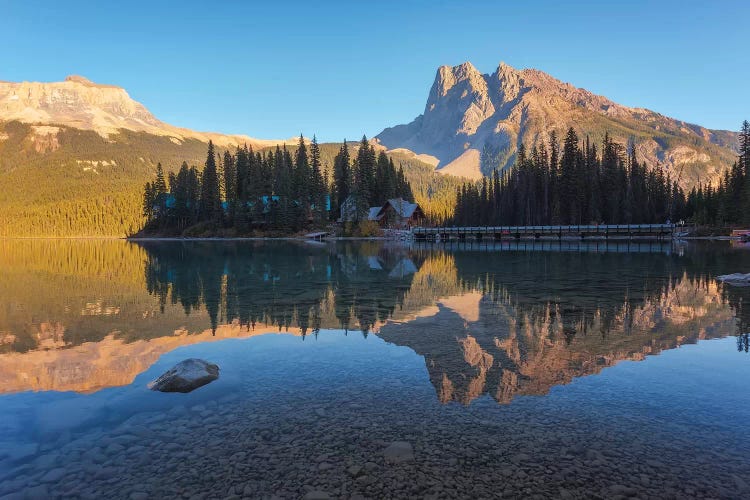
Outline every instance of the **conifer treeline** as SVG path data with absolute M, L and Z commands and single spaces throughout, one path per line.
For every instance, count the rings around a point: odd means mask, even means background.
M 227 230 L 237 234 L 245 234 L 256 228 L 292 232 L 308 227 L 321 226 L 338 217 L 340 204 L 350 195 L 356 194 L 372 205 L 383 204 L 386 199 L 399 196 L 412 200 L 412 192 L 401 168 L 397 171 L 392 160 L 383 151 L 378 155 L 364 136 L 360 142 L 356 158 L 352 161 L 346 140 L 334 160 L 333 180 L 322 164 L 320 149 L 315 136 L 308 147 L 301 135 L 297 149 L 292 153 L 284 146 L 263 152 L 254 152 L 249 146 L 239 147 L 233 155 L 228 151 L 218 155 L 213 144 L 209 143 L 204 169 L 200 171 L 184 162 L 176 175 L 171 173 L 166 181 L 161 164 L 157 165 L 156 180 L 144 185 L 143 210 L 147 221 L 144 229 L 176 233 L 192 227 L 196 235 Z
M 333 173 L 333 182 L 331 188 L 331 202 L 333 218 L 338 217 L 341 206 L 350 195 L 355 195 L 361 199 L 364 206 L 382 206 L 388 199 L 400 197 L 412 202 L 414 197 L 412 189 L 404 174 L 402 166 L 397 171 L 392 160 L 382 150 L 378 155 L 373 147 L 364 136 L 360 143 L 355 160 L 352 163 L 348 143 L 345 140 L 334 160 Z
M 523 144 L 519 147 L 517 161 L 513 168 L 501 173 L 495 170 L 491 178 L 484 178 L 481 183 L 464 184 L 458 194 L 453 223 L 457 225 L 556 225 L 650 223 L 660 223 L 684 219 L 700 224 L 720 225 L 750 223 L 750 125 L 745 121 L 740 136 L 740 159 L 725 176 L 718 188 L 707 186 L 694 188 L 687 197 L 675 178 L 658 167 L 649 170 L 644 163 L 637 160 L 633 144 L 626 148 L 605 135 L 600 153 L 588 137 L 581 141 L 572 127 L 568 131 L 561 147 L 554 131 L 547 144 L 534 145 L 529 153 Z
M 750 224 L 750 124 L 747 120 L 743 122 L 740 132 L 738 160 L 734 164 L 731 169 L 727 170 L 716 188 L 710 185 L 695 187 L 688 195 L 687 203 L 691 211 L 689 215 L 695 223 L 703 225 L 720 226 Z

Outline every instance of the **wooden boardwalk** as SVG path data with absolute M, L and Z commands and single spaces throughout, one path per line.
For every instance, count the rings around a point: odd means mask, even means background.
M 485 226 L 463 227 L 416 227 L 411 230 L 415 239 L 441 241 L 473 239 L 477 240 L 488 239 L 500 240 L 509 239 L 550 239 L 575 238 L 584 239 L 588 238 L 605 239 L 648 239 L 657 240 L 672 239 L 675 232 L 675 224 L 624 224 L 620 225 L 563 225 L 527 226 Z
M 425 240 L 417 240 L 412 243 L 412 248 L 418 250 L 425 250 L 437 248 L 451 251 L 492 252 L 517 251 L 538 251 L 588 253 L 659 253 L 669 255 L 679 250 L 674 241 L 666 241 L 631 239 L 590 239 L 586 240 L 572 239 L 516 239 L 512 238 L 499 241 L 489 239 L 479 240 L 471 239 L 461 240 L 455 239 L 447 241 Z

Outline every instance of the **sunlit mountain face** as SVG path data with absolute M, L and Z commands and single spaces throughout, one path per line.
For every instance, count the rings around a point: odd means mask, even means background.
M 0 313 L 0 392 L 53 390 L 91 393 L 107 387 L 127 385 L 165 354 L 181 346 L 268 334 L 293 334 L 302 342 L 316 342 L 319 335 L 375 335 L 394 345 L 407 347 L 422 357 L 438 401 L 468 404 L 485 395 L 503 404 L 520 395 L 541 395 L 578 377 L 592 375 L 623 360 L 636 360 L 703 339 L 737 336 L 737 350 L 747 350 L 749 289 L 722 286 L 714 276 L 737 270 L 747 256 L 745 249 L 723 246 L 675 248 L 670 245 L 649 246 L 640 252 L 620 252 L 618 247 L 579 247 L 546 245 L 542 250 L 508 243 L 501 248 L 474 247 L 403 247 L 378 243 L 146 242 L 137 245 L 119 241 L 4 241 L 1 248 Z

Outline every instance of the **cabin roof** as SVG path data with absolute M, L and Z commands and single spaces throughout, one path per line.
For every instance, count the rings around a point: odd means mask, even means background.
M 381 212 L 382 208 L 382 207 L 378 206 L 376 207 L 370 207 L 368 211 L 368 220 L 374 221 L 378 221 L 382 216 Z
M 417 203 L 411 203 L 401 198 L 388 199 L 386 203 L 381 209 L 381 213 L 385 213 L 384 212 L 388 206 L 392 207 L 400 217 L 405 218 L 410 218 L 415 212 L 419 207 Z

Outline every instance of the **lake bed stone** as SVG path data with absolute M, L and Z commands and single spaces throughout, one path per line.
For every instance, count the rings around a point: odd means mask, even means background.
M 403 441 L 398 441 L 390 444 L 383 452 L 386 462 L 393 463 L 400 463 L 412 461 L 414 460 L 413 448 L 410 442 Z
M 56 482 L 60 480 L 65 476 L 66 472 L 64 468 L 55 468 L 50 470 L 42 476 L 41 481 L 45 483 L 52 482 Z
M 219 378 L 219 366 L 200 359 L 192 358 L 182 361 L 156 379 L 148 384 L 149 389 L 162 392 L 175 392 L 188 393 Z

